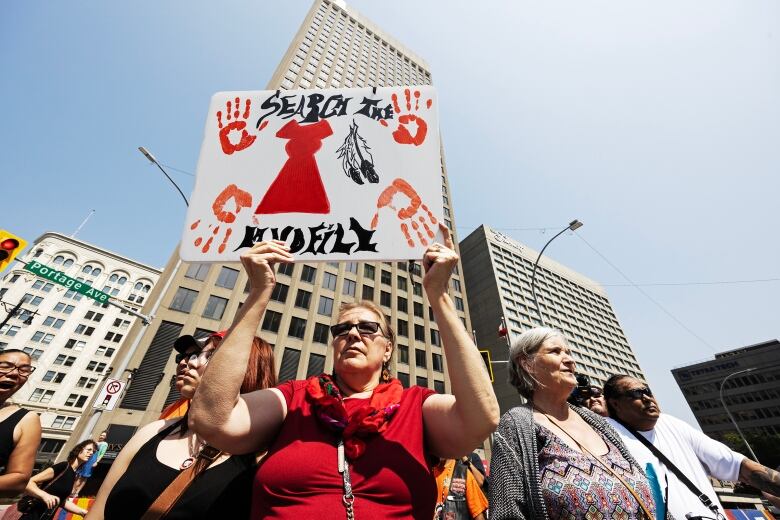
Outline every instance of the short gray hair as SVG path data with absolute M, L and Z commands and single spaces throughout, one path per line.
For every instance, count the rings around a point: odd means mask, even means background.
M 526 369 L 521 362 L 532 360 L 544 342 L 548 339 L 554 337 L 561 337 L 565 343 L 567 341 L 561 332 L 555 329 L 547 327 L 537 327 L 524 332 L 513 341 L 510 347 L 509 353 L 508 382 L 517 389 L 519 394 L 528 399 L 532 398 L 535 388 L 536 381 Z

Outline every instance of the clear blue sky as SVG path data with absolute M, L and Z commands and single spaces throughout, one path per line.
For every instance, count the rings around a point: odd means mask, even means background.
M 351 4 L 428 61 L 439 92 L 441 127 L 460 238 L 484 222 L 539 250 L 550 235 L 526 228 L 562 228 L 574 217 L 586 222 L 579 234 L 637 283 L 718 281 L 780 278 L 777 206 L 780 187 L 780 4 L 772 0 L 740 1 L 572 2 L 365 2 Z M 228 1 L 40 2 L 4 2 L 0 18 L 0 96 L 5 106 L 0 128 L 3 216 L 0 226 L 32 239 L 46 231 L 73 232 L 92 207 L 97 211 L 78 237 L 152 265 L 163 266 L 177 243 L 185 207 L 163 176 L 135 150 L 143 144 L 166 165 L 194 172 L 209 98 L 214 91 L 263 89 L 310 5 L 308 1 L 270 2 Z M 705 341 L 695 338 L 634 288 L 615 285 L 626 281 L 578 237 L 563 235 L 547 250 L 551 257 L 604 284 L 638 358 L 666 411 L 693 420 L 669 372 L 670 368 L 709 357 L 712 353 L 778 337 L 778 282 L 643 287 L 647 293 Z M 192 189 L 193 177 L 171 171 L 186 193 Z

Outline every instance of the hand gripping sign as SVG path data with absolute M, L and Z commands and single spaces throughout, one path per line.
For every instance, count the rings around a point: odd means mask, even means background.
M 182 259 L 191 262 L 232 262 L 256 242 L 274 239 L 286 241 L 296 258 L 308 261 L 345 260 L 394 260 L 419 259 L 428 245 L 437 239 L 438 223 L 442 215 L 441 164 L 436 94 L 431 86 L 380 88 L 222 92 L 212 96 L 198 163 L 195 188 L 192 194 L 180 250 Z

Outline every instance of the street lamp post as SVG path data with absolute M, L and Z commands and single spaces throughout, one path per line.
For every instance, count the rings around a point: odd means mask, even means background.
M 540 309 L 535 290 L 536 274 L 539 262 L 544 252 L 552 241 L 565 232 L 569 230 L 573 231 L 583 226 L 582 222 L 576 219 L 575 219 L 565 228 L 552 237 L 544 246 L 541 250 L 534 264 L 531 277 L 531 287 L 534 304 L 537 314 L 542 325 L 544 325 L 544 321 Z
M 734 372 L 726 376 L 721 383 L 719 393 L 720 400 L 725 410 L 727 415 L 747 448 L 753 459 L 757 462 L 760 462 L 741 430 L 725 402 L 723 393 L 725 384 L 731 377 L 751 372 L 758 368 L 753 367 Z
M 138 333 L 122 359 L 112 372 L 115 377 L 122 378 L 135 352 L 139 346 L 144 334 L 146 328 L 152 321 L 162 302 L 163 297 L 167 292 L 175 277 L 182 263 L 179 257 L 176 263 L 172 269 L 170 275 L 165 283 L 149 313 L 149 321 L 142 321 L 142 328 Z M 142 146 L 137 148 L 144 156 L 158 167 L 173 185 L 179 193 L 184 201 L 185 206 L 189 207 L 188 201 L 180 188 L 167 173 L 152 154 Z M 97 408 L 90 418 L 80 437 L 80 442 L 91 438 L 94 429 L 103 413 L 103 409 Z M 125 392 L 130 387 L 128 383 Z

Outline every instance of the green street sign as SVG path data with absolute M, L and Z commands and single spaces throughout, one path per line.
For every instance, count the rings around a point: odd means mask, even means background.
M 33 261 L 26 264 L 24 269 L 36 275 L 64 286 L 78 293 L 102 303 L 108 302 L 110 295 L 94 288 L 87 284 L 63 274 L 63 273 L 52 268 L 35 261 Z

